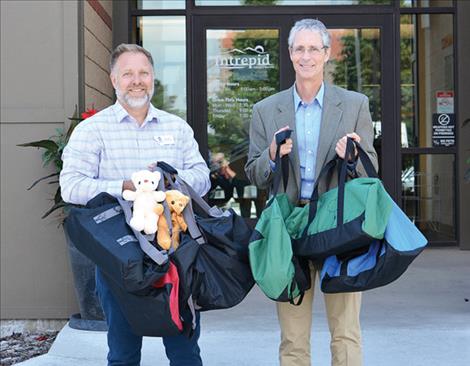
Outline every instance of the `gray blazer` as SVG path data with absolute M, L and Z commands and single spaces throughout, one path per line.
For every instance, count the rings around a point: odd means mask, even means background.
M 289 181 L 286 189 L 282 188 L 288 195 L 291 202 L 296 204 L 300 194 L 300 168 L 295 120 L 293 87 L 268 97 L 254 105 L 252 119 L 250 127 L 250 142 L 248 158 L 245 168 L 246 175 L 252 183 L 260 188 L 269 189 L 273 176 L 269 162 L 269 146 L 276 131 L 288 124 L 292 130 L 293 148 L 290 157 Z M 368 99 L 365 95 L 325 83 L 324 99 L 319 142 L 316 160 L 316 168 L 315 177 L 317 178 L 323 166 L 336 155 L 335 148 L 337 141 L 347 133 L 356 132 L 361 138 L 361 145 L 368 154 L 376 169 L 378 168 L 377 155 L 373 145 L 373 127 L 369 107 Z M 337 186 L 337 175 L 336 171 L 319 182 L 320 193 Z M 356 169 L 359 176 L 366 174 L 360 161 Z

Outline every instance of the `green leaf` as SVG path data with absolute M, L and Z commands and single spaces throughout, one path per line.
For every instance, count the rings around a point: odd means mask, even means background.
M 76 120 L 74 119 L 71 123 L 69 128 L 65 137 L 64 143 L 66 144 L 68 141 L 72 133 L 75 128 L 81 121 L 81 119 Z
M 58 209 L 66 206 L 66 203 L 62 201 L 56 204 L 47 211 L 44 214 L 41 218 L 43 219 L 50 215 L 53 212 Z
M 60 202 L 64 203 L 64 200 L 63 202 L 61 194 L 61 190 L 60 186 L 59 186 L 55 194 L 54 199 L 55 204 L 59 204 Z
M 36 141 L 28 143 L 19 144 L 16 146 L 25 147 L 34 147 L 43 148 L 49 151 L 56 151 L 58 150 L 58 146 L 54 141 L 50 140 L 38 140 L 40 141 Z
M 47 176 L 40 178 L 34 182 L 33 183 L 29 188 L 26 189 L 29 190 L 30 190 L 36 185 L 40 182 L 46 179 L 50 178 L 54 176 L 57 176 L 61 173 L 54 173 L 52 174 L 51 174 Z

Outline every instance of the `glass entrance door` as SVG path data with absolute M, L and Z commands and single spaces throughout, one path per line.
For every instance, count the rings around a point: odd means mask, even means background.
M 243 168 L 246 162 L 249 143 L 248 133 L 253 105 L 260 100 L 292 85 L 295 77 L 289 56 L 287 42 L 288 33 L 295 21 L 309 16 L 276 16 L 251 16 L 234 18 L 227 16 L 202 16 L 194 18 L 194 51 L 193 74 L 194 106 L 198 113 L 194 114 L 195 130 L 199 132 L 198 140 L 206 152 L 211 171 L 212 188 L 209 194 L 210 203 L 233 208 L 244 217 L 253 219 L 258 217 L 267 200 L 267 193 L 251 185 L 245 175 Z M 380 172 L 389 192 L 396 197 L 397 193 L 396 140 L 396 130 L 393 126 L 394 77 L 391 17 L 365 15 L 352 17 L 347 22 L 344 16 L 324 16 L 320 18 L 329 28 L 332 39 L 330 60 L 326 69 L 325 80 L 330 83 L 366 94 L 369 98 L 371 112 L 375 133 L 375 146 L 380 157 Z

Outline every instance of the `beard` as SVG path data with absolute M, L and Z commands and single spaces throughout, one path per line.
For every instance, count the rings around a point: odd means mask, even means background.
M 123 102 L 127 105 L 132 108 L 139 108 L 143 107 L 148 104 L 149 104 L 154 93 L 154 88 L 153 84 L 151 89 L 145 96 L 136 98 L 130 96 L 128 92 L 124 92 L 124 93 L 120 90 L 116 88 L 115 91 L 116 96 L 119 101 Z

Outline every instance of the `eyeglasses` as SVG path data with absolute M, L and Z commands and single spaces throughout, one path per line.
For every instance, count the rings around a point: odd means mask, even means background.
M 304 54 L 306 50 L 309 55 L 311 55 L 316 56 L 320 54 L 322 50 L 329 48 L 327 46 L 319 47 L 321 48 L 316 47 L 312 47 L 306 48 L 303 46 L 298 46 L 296 47 L 291 49 L 294 54 L 299 56 Z

